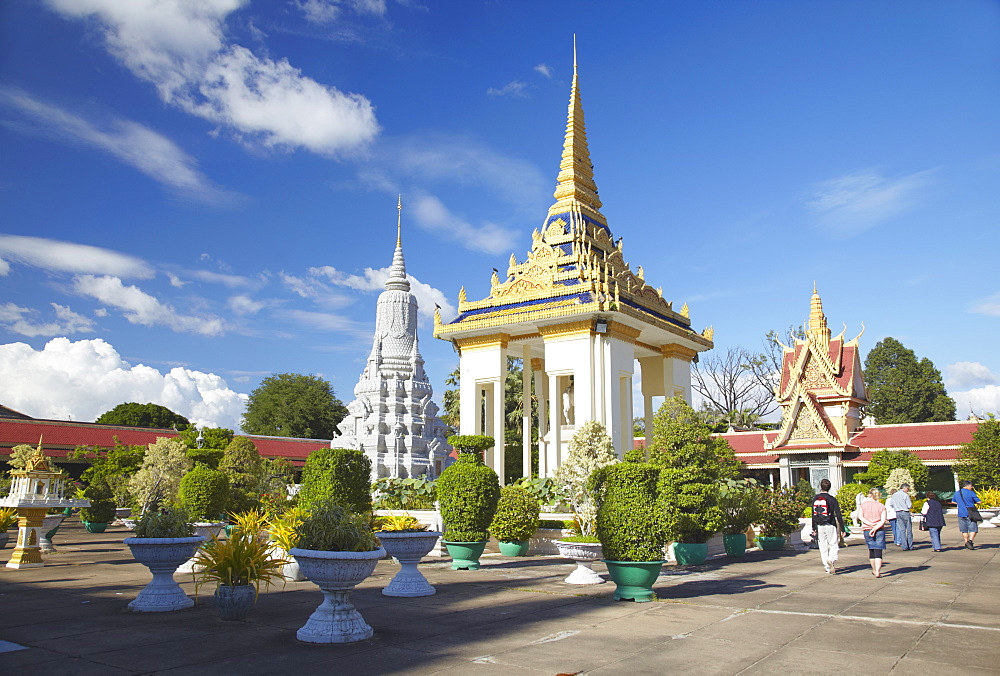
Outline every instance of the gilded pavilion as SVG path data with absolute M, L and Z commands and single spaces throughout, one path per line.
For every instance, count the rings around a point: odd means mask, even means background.
M 653 397 L 679 395 L 691 402 L 690 367 L 698 353 L 712 348 L 712 329 L 693 331 L 687 304 L 676 310 L 659 289 L 647 284 L 642 267 L 633 268 L 626 262 L 621 238 L 615 239 L 601 209 L 588 147 L 575 57 L 563 150 L 554 198 L 540 229 L 532 232 L 532 246 L 524 262 L 511 255 L 506 275 L 492 274 L 490 294 L 482 300 L 468 301 L 464 287 L 460 291 L 457 318 L 444 324 L 437 314 L 434 337 L 452 341 L 460 354 L 460 431 L 464 434 L 486 434 L 504 440 L 504 387 L 508 356 L 523 359 L 523 474 L 530 477 L 532 425 L 530 398 L 534 391 L 538 402 L 539 475 L 551 477 L 564 455 L 577 426 L 594 419 L 606 425 L 619 456 L 632 447 L 633 380 L 638 362 L 647 431 L 652 429 Z M 504 453 L 487 450 L 486 462 L 504 477 Z

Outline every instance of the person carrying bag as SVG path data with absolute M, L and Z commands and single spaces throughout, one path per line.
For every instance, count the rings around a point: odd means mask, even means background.
M 974 540 L 978 530 L 978 523 L 983 520 L 974 504 L 981 502 L 971 481 L 962 481 L 962 488 L 954 494 L 954 499 L 958 508 L 958 515 L 959 529 L 963 536 L 965 547 L 970 550 L 974 549 Z

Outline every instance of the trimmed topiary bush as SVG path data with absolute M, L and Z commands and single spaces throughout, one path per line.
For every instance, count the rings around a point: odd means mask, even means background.
M 803 509 L 797 492 L 794 487 L 784 486 L 778 489 L 771 489 L 763 491 L 758 522 L 760 526 L 760 535 L 764 537 L 772 537 L 787 536 L 799 526 L 799 519 Z
M 844 515 L 850 514 L 855 508 L 857 494 L 867 495 L 873 486 L 861 483 L 849 483 L 843 485 L 837 492 L 835 496 L 839 504 Z
M 92 498 L 90 507 L 81 508 L 79 514 L 80 520 L 92 523 L 110 523 L 115 520 L 116 512 L 116 505 L 114 501 L 109 499 Z
M 307 510 L 313 505 L 333 500 L 342 503 L 356 513 L 364 513 L 372 511 L 371 488 L 371 461 L 362 451 L 354 449 L 320 449 L 312 452 L 308 457 L 302 475 L 302 485 L 299 495 L 299 504 Z
M 489 528 L 489 532 L 499 541 L 511 542 L 529 540 L 539 526 L 539 502 L 530 492 L 519 486 L 513 485 L 500 488 L 500 495 L 493 521 Z
M 612 561 L 651 562 L 664 560 L 663 548 L 667 537 L 662 515 L 657 506 L 659 469 L 648 463 L 624 462 L 603 467 L 595 471 L 591 476 L 589 487 L 597 502 L 597 535 L 602 545 L 605 559 Z
M 229 494 L 229 482 L 225 474 L 221 471 L 202 464 L 198 464 L 181 479 L 178 500 L 193 521 L 210 521 L 224 517 Z
M 460 453 L 456 462 L 449 466 L 436 481 L 436 485 L 441 515 L 445 525 L 444 540 L 454 542 L 480 542 L 489 539 L 488 530 L 496 511 L 500 495 L 499 479 L 495 472 L 483 464 L 480 455 L 476 453 Z

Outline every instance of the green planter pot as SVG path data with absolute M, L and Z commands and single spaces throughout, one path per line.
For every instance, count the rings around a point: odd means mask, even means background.
M 530 540 L 516 540 L 514 541 L 499 541 L 498 544 L 501 555 L 508 557 L 521 557 L 527 554 L 530 544 Z
M 86 521 L 82 521 L 88 533 L 104 533 L 109 523 L 94 522 Z
M 765 551 L 779 551 L 783 549 L 786 539 L 784 536 L 757 536 L 756 541 L 760 548 Z
M 702 564 L 706 561 L 708 554 L 708 543 L 687 543 L 675 542 L 673 546 L 673 551 L 676 562 L 681 565 L 698 565 Z
M 727 556 L 735 558 L 743 557 L 745 555 L 747 542 L 745 533 L 738 533 L 734 534 L 723 534 L 723 543 Z
M 651 602 L 655 597 L 652 587 L 656 581 L 664 561 L 636 562 L 611 561 L 605 559 L 604 562 L 612 579 L 616 585 L 614 600 L 632 600 L 636 602 Z
M 449 553 L 453 560 L 451 567 L 452 570 L 478 570 L 480 567 L 479 558 L 482 554 L 487 543 L 486 541 L 474 542 L 457 542 L 443 541 Z

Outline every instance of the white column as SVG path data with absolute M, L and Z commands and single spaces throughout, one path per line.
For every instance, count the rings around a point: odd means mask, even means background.
M 548 379 L 549 411 L 549 442 L 546 451 L 546 476 L 552 476 L 559 464 L 559 451 L 561 440 L 561 389 L 559 376 L 550 374 Z
M 523 349 L 522 364 L 522 477 L 531 478 L 531 450 L 532 438 L 531 387 L 532 383 L 531 350 L 530 346 L 525 345 Z
M 542 437 L 547 433 L 548 417 L 547 419 L 548 407 L 548 387 L 546 375 L 543 369 L 534 370 L 534 380 L 538 403 L 538 425 L 539 447 L 539 462 L 538 477 L 549 476 L 547 468 L 547 444 L 542 441 Z
M 493 450 L 493 461 L 491 466 L 497 474 L 501 485 L 505 485 L 505 399 L 505 385 L 506 363 L 500 379 L 494 381 L 493 392 L 492 436 L 494 436 L 495 444 Z
M 789 458 L 786 454 L 779 456 L 779 480 L 781 485 L 792 485 Z
M 494 404 L 495 396 L 494 383 L 490 382 L 482 385 L 483 393 L 483 405 L 480 410 L 484 416 L 482 431 L 476 433 L 494 436 L 495 423 L 494 419 L 495 409 Z M 493 449 L 487 449 L 484 453 L 484 462 L 487 466 L 495 468 L 495 454 Z

